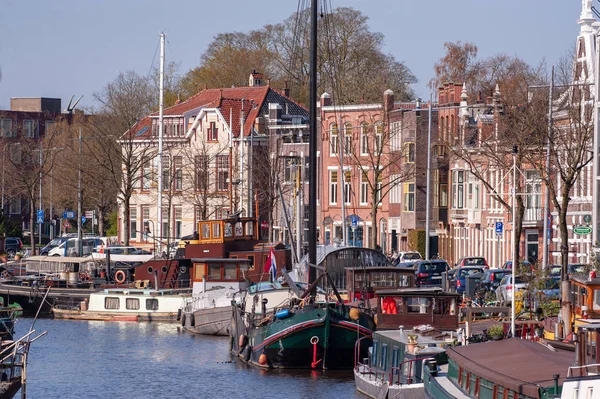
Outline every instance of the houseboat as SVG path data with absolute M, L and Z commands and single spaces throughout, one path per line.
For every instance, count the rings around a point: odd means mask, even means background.
M 77 306 L 73 308 L 63 308 L 55 305 L 52 310 L 55 318 L 63 319 L 84 320 L 119 321 L 176 322 L 179 310 L 184 300 L 191 295 L 189 289 L 177 290 L 132 289 L 108 289 L 90 294 L 89 299 L 85 299 Z
M 350 302 L 361 301 L 367 301 L 374 298 L 379 291 L 384 290 L 415 287 L 415 268 L 402 268 L 391 266 L 374 266 L 368 267 L 364 267 L 346 267 L 346 292 L 347 298 Z
M 449 345 L 455 345 L 461 340 L 458 333 L 458 305 L 460 298 L 458 294 L 445 292 L 440 288 L 413 288 L 382 289 L 377 292 L 376 318 L 377 328 L 373 335 L 372 344 L 367 357 L 360 357 L 365 342 L 359 340 L 356 344 L 356 359 L 354 374 L 357 390 L 366 395 L 373 398 L 420 398 L 424 396 L 423 371 L 425 360 L 435 360 L 437 364 L 445 364 L 445 348 Z

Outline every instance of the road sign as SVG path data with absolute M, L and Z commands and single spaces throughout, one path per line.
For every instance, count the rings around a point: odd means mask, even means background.
M 266 229 L 270 228 L 269 227 L 269 222 L 267 221 L 262 221 L 261 224 L 261 228 Z
M 37 224 L 44 224 L 44 218 L 43 216 L 39 216 L 38 214 L 37 220 Z
M 358 216 L 354 215 L 351 215 L 351 223 L 353 227 L 356 227 L 358 223 Z
M 66 210 L 63 214 L 63 218 L 66 219 L 70 219 L 75 218 L 75 211 L 70 210 Z
M 64 229 L 67 229 L 71 227 L 71 226 L 68 220 L 65 220 L 65 222 L 63 224 Z
M 502 235 L 503 233 L 503 222 L 496 222 L 495 225 L 495 231 L 498 236 Z
M 37 216 L 38 218 L 42 218 L 43 220 L 44 216 L 44 210 L 39 209 L 38 211 L 37 209 Z
M 592 227 L 586 226 L 575 226 L 573 229 L 574 234 L 582 235 L 586 235 L 591 233 L 592 231 Z
M 87 220 L 87 218 L 85 216 L 82 216 L 81 219 L 82 224 L 85 224 Z

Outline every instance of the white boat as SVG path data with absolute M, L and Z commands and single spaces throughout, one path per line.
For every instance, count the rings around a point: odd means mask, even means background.
M 58 307 L 53 307 L 54 317 L 64 319 L 91 320 L 118 321 L 142 321 L 173 322 L 177 320 L 178 313 L 184 299 L 191 297 L 189 289 L 173 290 L 133 289 L 108 289 L 90 294 L 89 301 L 83 300 L 76 308 L 66 309 Z

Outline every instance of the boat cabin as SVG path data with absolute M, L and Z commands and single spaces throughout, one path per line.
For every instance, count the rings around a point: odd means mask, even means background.
M 587 275 L 579 274 L 575 274 L 570 277 L 571 283 L 571 294 L 573 306 L 573 310 L 576 319 L 580 318 L 585 319 L 598 319 L 600 323 L 600 278 L 593 277 L 591 278 Z
M 407 329 L 417 326 L 428 325 L 440 330 L 456 330 L 458 326 L 458 306 L 460 298 L 460 294 L 446 292 L 438 287 L 430 288 L 405 288 L 381 290 L 377 291 L 377 330 L 398 329 L 399 325 Z
M 390 266 L 374 266 L 372 267 L 346 267 L 346 288 L 348 295 L 348 300 L 352 302 L 364 299 L 371 299 L 375 297 L 378 291 L 388 289 L 408 288 L 415 287 L 415 268 L 401 268 Z
M 245 289 L 249 270 L 252 265 L 251 260 L 240 258 L 192 258 L 192 271 L 191 275 L 193 296 L 219 286 L 231 287 L 239 290 Z

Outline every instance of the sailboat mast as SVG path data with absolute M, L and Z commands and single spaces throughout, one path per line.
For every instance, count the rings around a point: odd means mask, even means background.
M 317 75 L 316 71 L 317 59 L 317 0 L 311 0 L 310 67 L 309 76 L 310 74 L 309 95 L 310 128 L 309 177 L 310 184 L 309 187 L 309 244 L 309 263 L 316 266 L 317 223 L 316 218 L 317 214 L 316 210 L 317 206 L 317 103 Z M 316 268 L 309 266 L 309 284 L 316 280 Z
M 159 83 L 159 106 L 158 153 L 158 199 L 157 216 L 159 236 L 158 247 L 158 254 L 162 254 L 163 231 L 162 224 L 162 201 L 163 179 L 163 122 L 164 100 L 164 72 L 165 50 L 165 36 L 164 32 L 161 32 L 160 37 L 160 60 Z

